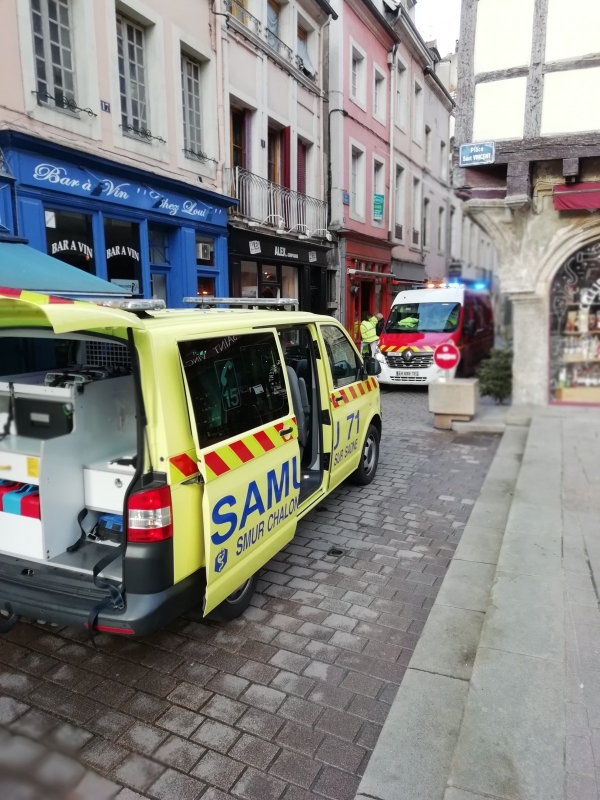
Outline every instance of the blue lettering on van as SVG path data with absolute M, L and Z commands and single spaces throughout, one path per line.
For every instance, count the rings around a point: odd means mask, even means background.
M 227 549 L 223 548 L 217 555 L 215 558 L 214 571 L 219 574 L 225 567 L 227 563 L 228 553 Z
M 212 520 L 214 525 L 220 525 L 229 523 L 229 529 L 223 534 L 213 533 L 211 537 L 213 544 L 217 545 L 225 542 L 234 532 L 237 527 L 237 515 L 233 512 L 222 514 L 221 509 L 225 506 L 233 506 L 237 503 L 234 495 L 227 495 L 219 500 L 215 505 L 212 512 Z
M 211 539 L 214 545 L 222 544 L 230 538 L 238 528 L 244 530 L 249 517 L 257 512 L 262 515 L 269 511 L 284 498 L 288 497 L 290 493 L 290 461 L 286 461 L 277 468 L 269 471 L 266 476 L 267 480 L 267 503 L 266 507 L 256 480 L 250 481 L 247 488 L 243 510 L 239 519 L 235 507 L 237 501 L 233 495 L 228 495 L 218 500 L 214 505 L 211 517 L 214 526 L 228 525 L 227 530 L 220 532 L 216 531 L 211 534 Z M 298 457 L 294 456 L 291 460 L 291 481 L 293 489 L 297 491 L 301 488 Z M 231 510 L 223 511 L 228 506 Z

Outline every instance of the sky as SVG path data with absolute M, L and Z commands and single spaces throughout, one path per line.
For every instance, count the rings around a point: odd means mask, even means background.
M 416 7 L 416 23 L 419 31 L 426 41 L 437 39 L 439 51 L 442 57 L 450 52 L 454 52 L 456 39 L 459 37 L 461 0 L 418 0 Z

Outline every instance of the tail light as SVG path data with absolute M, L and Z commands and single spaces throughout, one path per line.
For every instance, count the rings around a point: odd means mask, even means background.
M 129 542 L 142 543 L 154 542 L 171 538 L 173 534 L 172 525 L 172 510 L 171 495 L 169 486 L 164 486 L 156 489 L 151 489 L 133 494 L 129 497 L 127 505 L 128 515 L 128 526 L 127 537 Z

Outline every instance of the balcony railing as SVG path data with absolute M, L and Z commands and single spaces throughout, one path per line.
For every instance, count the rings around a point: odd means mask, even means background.
M 284 227 L 300 234 L 309 233 L 319 238 L 325 238 L 327 223 L 327 204 L 315 198 L 296 192 L 267 180 L 239 167 L 226 170 L 226 184 L 230 189 L 230 195 L 240 201 L 235 213 L 272 228 Z
M 309 77 L 312 81 L 316 81 L 316 73 L 313 74 L 310 70 L 306 70 L 304 62 L 300 55 L 294 53 L 293 49 L 283 42 L 274 32 L 267 28 L 263 30 L 260 20 L 251 14 L 239 0 L 225 0 L 225 6 L 231 16 L 255 34 L 266 41 L 268 46 L 290 64 L 294 66 Z
M 235 0 L 225 0 L 225 5 L 230 15 L 246 27 L 257 35 L 261 37 L 261 23 L 259 19 L 255 17 L 249 12 L 247 10 L 242 3 Z

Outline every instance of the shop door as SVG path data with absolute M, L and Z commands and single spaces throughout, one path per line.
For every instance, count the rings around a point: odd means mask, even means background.
M 299 447 L 297 429 L 289 398 L 288 381 L 275 331 L 262 331 L 233 336 L 224 336 L 180 342 L 179 348 L 200 472 L 204 481 L 202 504 L 203 533 L 207 583 L 204 613 L 208 613 L 235 591 L 291 540 L 295 532 L 300 483 Z

